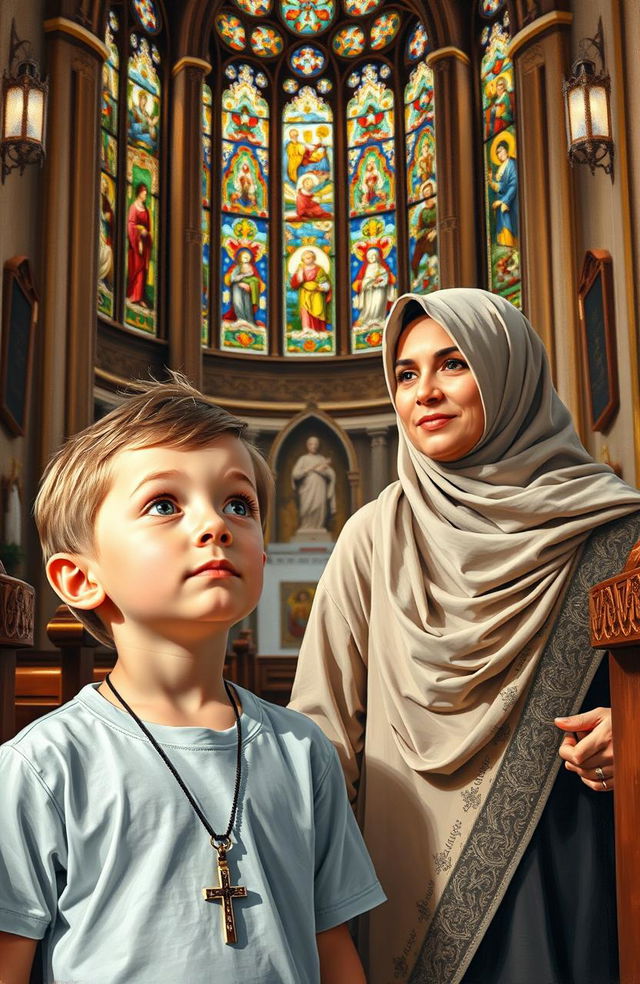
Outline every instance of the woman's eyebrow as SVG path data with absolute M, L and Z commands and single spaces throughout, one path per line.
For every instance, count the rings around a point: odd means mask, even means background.
M 462 354 L 457 346 L 453 346 L 445 348 L 436 351 L 433 355 L 434 358 L 440 358 L 455 352 Z M 394 368 L 401 366 L 414 365 L 414 359 L 397 359 L 394 364 Z

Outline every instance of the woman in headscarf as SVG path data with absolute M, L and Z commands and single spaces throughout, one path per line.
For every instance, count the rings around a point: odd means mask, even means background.
M 589 644 L 587 588 L 619 571 L 640 534 L 640 495 L 586 453 L 552 384 L 543 345 L 524 316 L 504 299 L 481 290 L 459 289 L 399 298 L 385 328 L 383 355 L 386 378 L 399 423 L 398 479 L 346 524 L 319 585 L 301 652 L 292 705 L 313 717 L 336 744 L 372 857 L 390 902 L 373 913 L 361 943 L 371 984 L 471 984 L 605 984 L 617 977 L 611 798 L 614 772 L 607 695 L 607 670 Z

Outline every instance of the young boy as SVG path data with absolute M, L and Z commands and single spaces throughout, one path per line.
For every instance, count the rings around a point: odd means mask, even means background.
M 240 984 L 361 984 L 365 977 L 345 924 L 350 918 L 379 904 L 384 898 L 348 805 L 341 770 L 332 747 L 313 723 L 295 712 L 266 703 L 240 687 L 225 685 L 222 674 L 229 629 L 258 604 L 264 563 L 263 530 L 273 482 L 265 462 L 243 437 L 244 425 L 176 377 L 169 384 L 152 383 L 106 417 L 71 439 L 49 464 L 34 508 L 51 585 L 97 638 L 117 648 L 116 666 L 104 684 L 86 686 L 74 700 L 35 722 L 0 749 L 0 977 L 2 984 L 27 983 L 37 940 L 44 937 L 44 980 L 73 984 Z

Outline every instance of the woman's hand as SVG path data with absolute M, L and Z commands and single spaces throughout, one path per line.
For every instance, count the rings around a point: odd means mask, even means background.
M 565 768 L 577 774 L 586 785 L 596 792 L 610 791 L 614 786 L 614 767 L 611 716 L 611 709 L 599 707 L 590 711 L 564 718 L 555 718 L 554 724 L 566 733 L 559 750 L 559 755 L 565 762 Z

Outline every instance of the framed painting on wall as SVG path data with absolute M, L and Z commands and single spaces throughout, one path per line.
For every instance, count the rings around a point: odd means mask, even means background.
M 590 426 L 593 431 L 604 431 L 611 423 L 619 407 L 619 398 L 613 290 L 612 259 L 608 251 L 594 249 L 586 252 L 578 289 L 579 311 L 582 357 L 590 416 Z
M 5 261 L 3 273 L 3 301 L 2 340 L 0 354 L 0 416 L 11 434 L 19 436 L 24 435 L 27 423 L 33 356 L 34 332 L 38 316 L 38 297 L 34 289 L 29 259 L 17 256 Z

